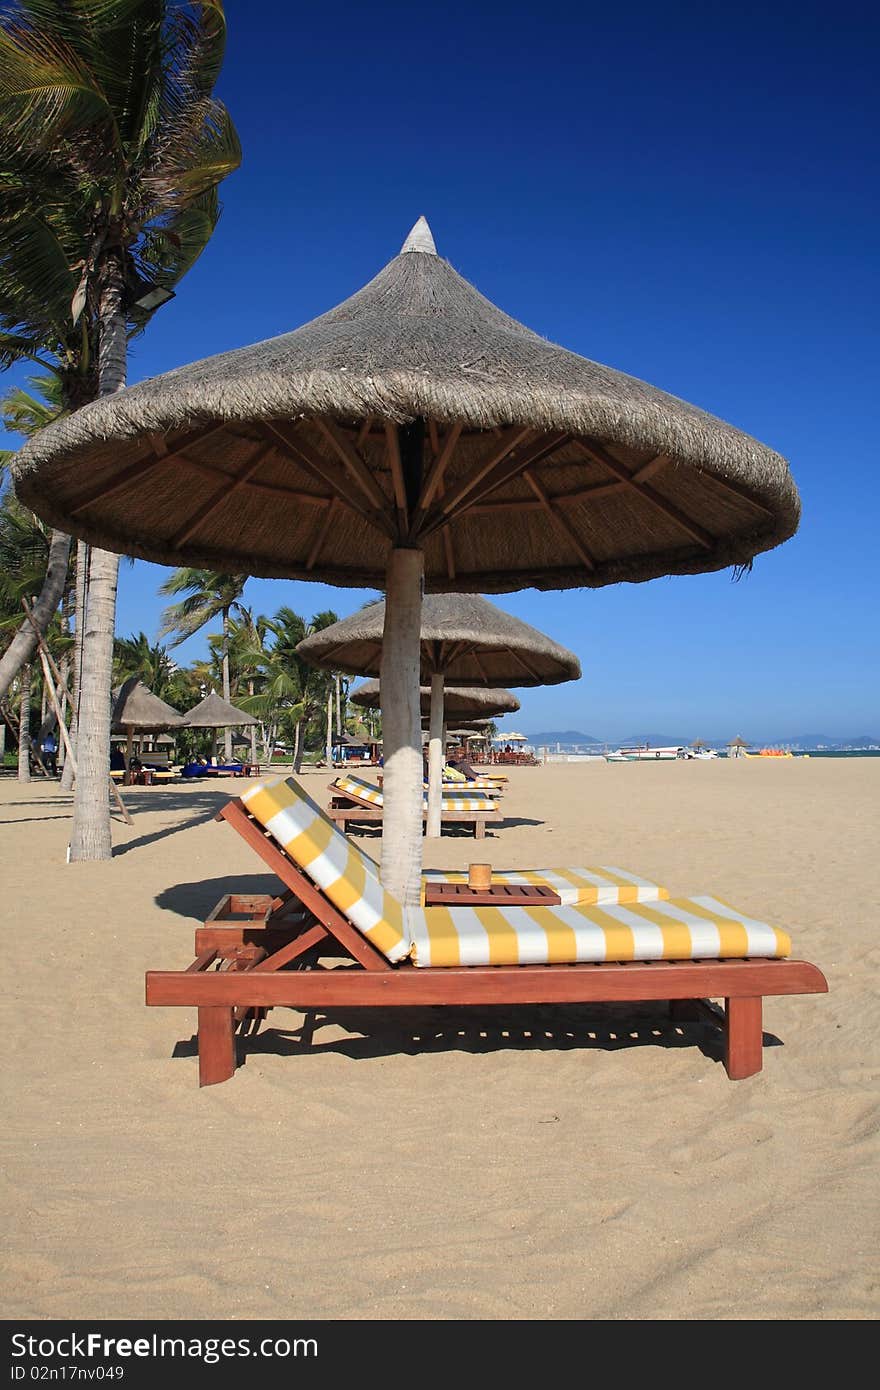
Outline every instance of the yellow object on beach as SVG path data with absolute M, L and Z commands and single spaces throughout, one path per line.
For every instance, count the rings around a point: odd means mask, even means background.
M 744 915 L 711 897 L 624 904 L 517 907 L 404 907 L 379 881 L 376 863 L 345 836 L 292 778 L 278 778 L 251 786 L 241 798 L 250 812 L 350 921 L 391 961 L 410 960 L 419 967 L 576 963 L 580 962 L 678 960 L 786 956 L 792 943 L 784 932 Z

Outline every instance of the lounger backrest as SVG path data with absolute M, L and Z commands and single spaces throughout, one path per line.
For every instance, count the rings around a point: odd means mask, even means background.
M 254 818 L 265 827 L 298 867 L 304 871 L 351 924 L 391 961 L 405 959 L 411 952 L 411 942 L 404 924 L 404 912 L 400 901 L 385 890 L 379 880 L 376 863 L 343 834 L 293 778 L 276 777 L 256 783 L 245 791 L 241 799 Z
M 384 804 L 383 791 L 361 778 L 348 774 L 343 774 L 336 778 L 333 787 L 334 791 L 356 797 L 378 808 L 382 808 Z M 487 796 L 477 792 L 468 796 L 466 786 L 459 791 L 446 788 L 443 794 L 443 804 L 446 809 L 466 811 L 493 811 L 497 809 L 494 802 Z
M 338 776 L 335 780 L 334 787 L 341 792 L 346 792 L 380 808 L 383 807 L 383 795 L 382 790 L 374 786 L 365 780 L 348 773 Z

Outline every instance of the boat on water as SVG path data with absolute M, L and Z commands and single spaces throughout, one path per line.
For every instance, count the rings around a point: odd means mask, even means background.
M 645 746 L 618 749 L 606 756 L 606 760 L 614 762 L 625 761 L 648 761 L 682 759 L 692 757 L 692 751 L 682 746 L 653 747 Z

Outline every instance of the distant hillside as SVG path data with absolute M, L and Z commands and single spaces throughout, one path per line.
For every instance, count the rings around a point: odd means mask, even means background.
M 594 736 L 582 732 L 570 730 L 530 733 L 526 734 L 533 747 L 545 746 L 552 748 L 558 743 L 565 745 L 587 745 L 602 744 L 603 740 L 598 739 Z M 503 730 L 499 727 L 499 737 L 503 737 Z

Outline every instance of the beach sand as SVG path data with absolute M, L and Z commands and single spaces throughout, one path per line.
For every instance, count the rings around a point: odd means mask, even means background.
M 665 883 L 675 896 L 708 891 L 791 931 L 795 954 L 825 971 L 831 993 L 766 1000 L 764 1071 L 745 1081 L 730 1083 L 700 1024 L 674 1029 L 658 1007 L 372 1014 L 322 1024 L 304 1049 L 298 1013 L 273 1010 L 229 1083 L 198 1089 L 193 1010 L 145 1008 L 143 972 L 190 963 L 193 927 L 224 891 L 265 890 L 272 881 L 234 831 L 210 817 L 244 782 L 128 790 L 134 826 L 114 818 L 115 859 L 107 865 L 65 865 L 72 801 L 53 784 L 0 781 L 0 847 L 5 929 L 2 1316 L 7 1319 L 874 1319 L 878 1311 L 878 1035 L 876 885 L 880 759 L 794 759 L 511 768 L 505 825 L 481 843 L 457 834 L 426 844 L 426 865 L 464 867 L 473 858 L 501 867 L 612 863 Z M 327 772 L 304 775 L 305 786 L 326 805 Z

